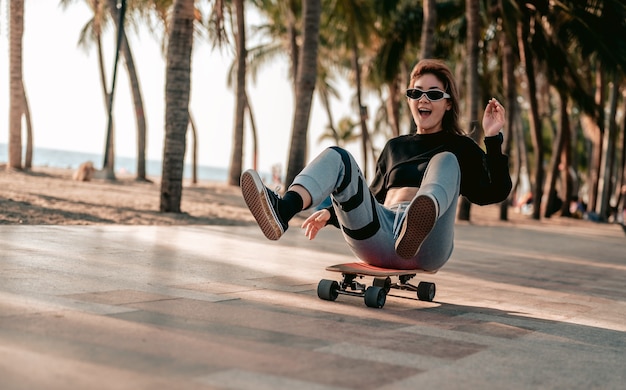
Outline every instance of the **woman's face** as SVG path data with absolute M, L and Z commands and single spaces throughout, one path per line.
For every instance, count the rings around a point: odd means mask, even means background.
M 435 101 L 430 101 L 424 93 L 422 96 L 417 99 L 407 98 L 411 112 L 417 127 L 417 134 L 428 134 L 438 132 L 442 130 L 442 122 L 445 112 L 451 108 L 448 97 Z M 445 91 L 443 83 L 437 77 L 430 73 L 426 73 L 415 79 L 410 88 L 424 91 L 433 90 Z

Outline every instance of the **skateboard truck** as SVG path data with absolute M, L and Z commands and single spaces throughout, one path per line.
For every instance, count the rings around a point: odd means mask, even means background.
M 367 307 L 382 308 L 386 301 L 387 294 L 392 288 L 402 290 L 415 291 L 419 300 L 431 302 L 434 298 L 436 290 L 435 283 L 421 282 L 416 286 L 408 282 L 419 273 L 423 273 L 423 270 L 401 270 L 387 269 L 373 266 L 360 262 L 333 265 L 325 269 L 334 272 L 342 272 L 342 278 L 340 282 L 333 280 L 324 279 L 319 282 L 317 290 L 318 297 L 324 300 L 335 301 L 340 294 L 363 297 Z M 372 286 L 368 286 L 356 280 L 365 278 L 363 276 L 373 276 Z M 392 282 L 391 276 L 398 277 L 398 282 Z

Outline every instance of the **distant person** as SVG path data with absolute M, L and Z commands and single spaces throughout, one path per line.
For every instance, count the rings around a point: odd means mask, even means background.
M 555 214 L 560 212 L 563 206 L 563 202 L 561 198 L 560 198 L 556 189 L 552 189 L 549 196 L 551 198 L 551 202 L 548 202 L 551 206 L 547 213 L 546 212 L 546 217 L 550 217 Z
M 282 173 L 282 169 L 280 164 L 276 164 L 272 166 L 272 185 L 273 185 L 275 189 L 282 188 L 282 178 L 281 180 Z
M 523 214 L 527 215 L 532 214 L 533 208 L 533 195 L 531 191 L 528 191 L 518 199 L 517 204 L 517 209 Z
M 586 211 L 586 206 L 582 203 L 577 195 L 573 195 L 571 199 L 569 209 L 570 213 L 573 218 L 582 219 Z
M 81 164 L 78 169 L 74 172 L 73 176 L 73 180 L 78 181 L 90 181 L 93 177 L 95 173 L 96 169 L 91 161 L 88 161 Z
M 241 175 L 241 188 L 245 201 L 266 237 L 272 240 L 278 240 L 287 229 L 289 220 L 299 212 L 316 206 L 330 195 L 332 199 L 332 206 L 315 212 L 301 224 L 306 236 L 313 240 L 320 229 L 329 224 L 341 228 L 346 242 L 358 258 L 370 264 L 386 268 L 437 270 L 444 265 L 452 254 L 455 216 L 459 194 L 480 205 L 500 202 L 506 199 L 511 189 L 507 156 L 501 153 L 502 136 L 500 132 L 505 122 L 505 109 L 495 98 L 488 101 L 482 121 L 485 136 L 486 154 L 459 126 L 459 96 L 450 70 L 443 62 L 436 60 L 422 60 L 413 69 L 405 96 L 417 128 L 416 133 L 392 138 L 386 144 L 376 165 L 375 176 L 369 188 L 352 154 L 338 147 L 331 147 L 325 150 L 298 175 L 282 198 L 265 187 L 257 173 L 251 169 Z

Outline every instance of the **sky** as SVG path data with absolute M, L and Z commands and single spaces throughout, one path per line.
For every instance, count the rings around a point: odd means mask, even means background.
M 76 1 L 67 9 L 60 8 L 58 0 L 25 0 L 23 51 L 23 79 L 31 110 L 35 148 L 40 147 L 102 154 L 104 149 L 107 117 L 99 74 L 95 47 L 86 50 L 77 46 L 80 31 L 90 18 L 90 11 L 83 1 Z M 226 86 L 226 74 L 232 60 L 225 52 L 213 49 L 208 43 L 195 39 L 192 62 L 192 86 L 190 108 L 198 129 L 199 165 L 218 167 L 229 167 L 234 114 L 234 93 Z M 288 157 L 293 115 L 293 98 L 286 59 L 271 64 L 259 74 L 255 82 L 248 78 L 248 92 L 259 135 L 259 169 L 269 173 L 273 165 L 280 164 L 284 170 Z M 163 151 L 165 104 L 164 96 L 165 74 L 165 61 L 160 48 L 160 39 L 144 29 L 127 31 L 136 66 L 143 96 L 147 123 L 147 159 L 161 160 Z M 131 157 L 136 156 L 136 126 L 128 78 L 123 61 L 120 59 L 114 100 L 115 146 L 117 155 Z M 9 80 L 8 57 L 8 0 L 0 0 L 0 53 L 7 53 L 0 56 L 0 86 L 0 122 L 0 143 L 8 143 Z M 316 156 L 328 143 L 319 143 L 318 138 L 327 126 L 326 117 L 319 102 L 315 97 L 309 127 L 309 160 Z M 109 89 L 111 83 L 115 48 L 114 31 L 111 27 L 105 32 L 104 49 Z M 341 86 L 343 101 L 333 101 L 333 113 L 335 120 L 347 115 L 354 115 L 347 101 L 352 93 L 345 85 Z M 244 169 L 252 166 L 250 132 L 247 126 L 245 136 Z M 358 155 L 358 145 L 353 145 L 354 153 Z

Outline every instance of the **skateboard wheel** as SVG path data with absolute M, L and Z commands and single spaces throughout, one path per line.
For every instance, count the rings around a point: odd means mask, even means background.
M 417 291 L 417 296 L 419 300 L 431 302 L 434 299 L 436 291 L 436 287 L 434 283 L 426 282 L 421 282 L 418 284 Z
M 317 289 L 317 293 L 319 298 L 325 300 L 331 301 L 335 301 L 339 294 L 338 292 L 339 288 L 339 284 L 337 281 L 324 279 L 319 282 Z
M 371 286 L 366 289 L 364 297 L 365 302 L 366 306 L 374 308 L 382 308 L 386 301 L 386 296 L 387 294 L 384 288 L 376 286 Z
M 390 276 L 385 278 L 374 278 L 373 281 L 372 285 L 375 286 L 379 287 L 384 288 L 387 293 L 390 291 L 391 287 L 391 280 Z

